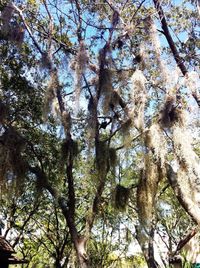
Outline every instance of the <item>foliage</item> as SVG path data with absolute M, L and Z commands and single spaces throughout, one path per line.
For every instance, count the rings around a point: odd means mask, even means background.
M 109 1 L 94 1 L 80 0 L 70 1 L 37 0 L 18 1 L 0 1 L 0 49 L 1 55 L 0 78 L 0 183 L 1 199 L 0 216 L 6 227 L 3 233 L 17 249 L 21 257 L 29 259 L 30 263 L 26 267 L 42 267 L 53 265 L 58 268 L 70 266 L 75 267 L 142 267 L 146 262 L 149 267 L 157 267 L 157 261 L 154 253 L 157 234 L 161 237 L 167 249 L 167 256 L 161 256 L 162 266 L 169 266 L 169 258 L 180 251 L 178 247 L 189 227 L 200 223 L 199 194 L 200 169 L 199 164 L 198 108 L 200 104 L 198 66 L 199 58 L 198 21 L 199 1 Z M 134 252 L 135 256 L 127 257 L 131 240 L 139 242 L 142 253 Z

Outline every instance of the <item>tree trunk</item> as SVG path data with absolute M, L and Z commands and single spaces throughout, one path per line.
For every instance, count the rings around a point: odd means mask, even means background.
M 148 268 L 157 268 L 159 267 L 154 257 L 154 243 L 153 245 L 154 237 L 155 226 L 148 227 L 146 226 L 142 228 L 141 226 L 136 229 L 137 235 L 137 240 L 140 246 L 147 264 Z
M 153 258 L 149 258 L 147 261 L 148 268 L 158 268 L 158 266 L 154 259 Z
M 89 268 L 88 260 L 87 260 L 81 255 L 77 257 L 79 258 L 79 260 L 80 268 Z
M 182 264 L 178 263 L 174 263 L 176 264 L 173 264 L 173 268 L 182 268 Z
M 149 242 L 148 249 L 148 256 L 147 263 L 149 268 L 158 268 L 158 265 L 154 257 L 154 247 L 153 243 L 154 239 L 154 228 L 153 226 L 150 232 Z
M 195 197 L 198 196 L 198 190 L 197 186 L 195 189 L 195 182 L 191 182 L 193 183 L 193 189 L 187 177 L 183 178 L 181 178 L 181 182 L 179 179 L 177 174 L 170 165 L 167 165 L 167 177 L 170 184 L 179 202 L 185 210 L 191 217 L 195 223 L 200 224 L 200 208 L 198 202 L 198 200 L 195 200 Z M 183 183 L 186 186 L 182 187 Z
M 1 263 L 1 268 L 8 268 L 9 267 L 8 263 Z
M 55 268 L 62 268 L 61 263 L 60 265 L 60 260 L 57 259 L 55 262 Z
M 86 251 L 86 244 L 87 240 L 86 237 L 78 237 L 74 244 L 75 244 L 77 254 L 80 267 L 81 268 L 89 268 L 89 261 Z

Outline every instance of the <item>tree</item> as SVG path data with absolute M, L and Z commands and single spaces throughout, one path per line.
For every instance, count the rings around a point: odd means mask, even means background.
M 100 216 L 110 203 L 114 194 L 116 209 L 124 209 L 129 203 L 132 214 L 132 221 L 138 223 L 136 236 L 149 267 L 158 267 L 154 255 L 154 236 L 158 223 L 156 201 L 162 186 L 167 182 L 173 190 L 181 205 L 197 224 L 199 223 L 198 186 L 200 174 L 198 157 L 193 147 L 193 137 L 190 132 L 195 118 L 195 110 L 187 124 L 186 116 L 192 106 L 199 107 L 199 97 L 197 89 L 199 79 L 197 74 L 198 54 L 197 28 L 198 24 L 198 1 L 178 3 L 155 0 L 151 3 L 126 1 L 63 1 L 1 1 L 1 21 L 0 38 L 2 55 L 1 80 L 0 120 L 1 124 L 1 177 L 2 185 L 14 184 L 23 194 L 25 181 L 36 181 L 38 188 L 48 192 L 59 207 L 65 219 L 80 267 L 90 267 L 90 257 L 87 253 L 87 246 Z M 127 180 L 122 176 L 129 176 Z

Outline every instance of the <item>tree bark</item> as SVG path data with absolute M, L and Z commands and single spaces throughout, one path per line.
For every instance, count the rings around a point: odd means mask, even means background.
M 1 266 L 1 268 L 8 268 L 10 266 L 6 263 L 2 263 Z
M 158 265 L 156 261 L 155 262 L 154 253 L 154 247 L 153 243 L 154 239 L 154 233 L 155 229 L 156 228 L 152 227 L 150 232 L 149 239 L 148 252 L 148 256 L 147 263 L 149 268 L 158 268 Z
M 173 40 L 170 33 L 166 19 L 162 8 L 159 0 L 153 0 L 155 7 L 156 8 L 161 22 L 161 27 L 162 25 L 163 32 L 167 40 L 174 57 L 174 58 L 182 73 L 185 76 L 187 73 L 188 72 L 184 64 L 184 62 L 182 58 L 181 58 Z
M 88 261 L 80 255 L 79 257 L 78 255 L 79 260 L 80 268 L 89 268 Z
M 37 179 L 40 180 L 40 181 L 44 188 L 48 190 L 49 192 L 55 199 L 58 203 L 66 220 L 68 226 L 72 241 L 76 251 L 78 260 L 80 265 L 80 268 L 87 268 L 88 266 L 88 258 L 86 252 L 86 245 L 87 239 L 84 237 L 80 237 L 78 233 L 77 229 L 75 225 L 74 214 L 75 210 L 74 209 L 75 202 L 74 193 L 70 193 L 70 195 L 71 199 L 67 203 L 65 198 L 61 196 L 61 194 L 57 191 L 58 190 L 49 183 L 45 173 L 38 167 L 33 167 L 29 166 L 29 170 L 36 175 Z M 69 175 L 68 181 L 70 184 L 69 188 L 74 190 L 73 186 L 73 182 L 71 182 L 72 178 L 72 175 L 71 170 L 68 174 L 68 177 Z
M 87 255 L 86 248 L 87 238 L 82 236 L 81 236 L 77 237 L 77 238 L 75 242 L 75 246 L 79 262 L 80 268 L 88 268 L 89 266 L 89 259 Z
M 60 265 L 60 260 L 56 260 L 55 263 L 55 268 L 62 268 L 61 263 Z
M 164 34 L 166 38 L 172 53 L 175 60 L 183 75 L 187 77 L 188 71 L 185 65 L 184 60 L 180 55 L 180 54 L 175 44 L 171 35 L 165 15 L 161 5 L 161 1 L 159 0 L 153 0 L 154 4 L 155 7 L 158 13 L 161 23 L 162 28 L 163 30 L 163 34 Z M 197 103 L 197 104 L 200 108 L 200 97 L 193 89 L 192 91 L 192 95 Z
M 182 186 L 178 181 L 177 175 L 176 173 L 170 165 L 167 165 L 167 177 L 170 184 L 179 202 L 185 210 L 191 217 L 195 223 L 200 224 L 200 208 L 197 202 L 195 202 L 194 198 L 190 195 L 189 190 L 189 189 L 186 191 L 185 192 Z M 193 192 L 192 194 L 194 197 L 195 192 Z M 180 183 L 184 184 L 184 180 Z M 188 178 L 185 179 L 187 180 L 186 183 L 188 180 Z

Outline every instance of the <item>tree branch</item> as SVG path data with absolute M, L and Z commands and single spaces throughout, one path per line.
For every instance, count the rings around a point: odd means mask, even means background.
M 187 189 L 187 194 L 181 186 L 182 185 L 179 185 L 177 178 L 177 174 L 169 164 L 167 164 L 167 177 L 170 184 L 179 202 L 188 214 L 189 215 L 190 215 L 192 219 L 196 224 L 200 224 L 200 208 L 197 202 L 195 202 L 195 201 L 191 194 L 189 194 L 190 190 L 191 189 Z M 184 181 L 181 182 L 184 183 Z M 194 192 L 193 195 L 195 194 Z
M 146 0 L 143 0 L 139 5 L 135 12 L 134 13 L 130 20 L 130 22 L 132 22 L 137 13 L 142 6 L 143 4 Z
M 26 22 L 26 21 L 22 12 L 22 10 L 21 10 L 13 3 L 12 2 L 12 6 L 16 11 L 19 15 L 22 20 L 22 21 L 32 40 L 34 44 L 38 50 L 41 54 L 42 56 L 43 54 L 43 52 L 38 43 L 33 35 L 33 34 L 30 28 Z
M 199 229 L 199 226 L 197 226 L 189 232 L 184 238 L 180 240 L 178 244 L 176 249 L 175 254 L 183 248 L 190 240 L 191 239 L 196 235 Z
M 167 40 L 174 57 L 175 60 L 183 75 L 185 76 L 187 73 L 188 72 L 184 64 L 184 62 L 182 58 L 181 58 L 177 49 L 170 33 L 166 19 L 162 8 L 159 0 L 153 0 L 154 4 L 159 16 L 161 23 L 163 31 L 164 34 Z
M 182 57 L 180 56 L 175 44 L 171 35 L 169 29 L 163 10 L 160 3 L 160 0 L 153 0 L 154 4 L 159 16 L 161 23 L 161 25 L 163 30 L 163 34 L 164 34 L 166 38 L 173 55 L 175 60 L 183 75 L 187 77 L 188 71 L 184 63 L 184 61 Z M 192 95 L 197 103 L 197 104 L 200 108 L 200 97 L 196 95 L 198 94 L 196 92 L 192 91 Z

